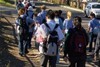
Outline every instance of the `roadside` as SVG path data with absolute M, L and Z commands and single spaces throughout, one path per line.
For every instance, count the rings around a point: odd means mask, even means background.
M 61 5 L 59 6 L 65 8 L 76 11 L 81 12 L 82 12 L 83 14 L 84 10 L 76 8 L 71 7 L 66 5 Z M 45 1 L 42 1 L 42 2 L 51 4 L 55 4 L 50 2 Z
M 3 5 L 1 6 L 13 7 L 14 9 L 15 5 L 15 0 L 0 0 L 0 6 Z
M 2 13 L 2 17 L 4 15 L 5 17 L 0 18 L 1 19 L 0 24 L 1 25 L 0 28 L 0 44 L 1 42 L 0 49 L 0 58 L 3 58 L 1 59 L 0 60 L 0 65 L 1 65 L 0 67 L 8 67 L 6 66 L 11 67 L 40 67 L 39 65 L 40 61 L 39 54 L 38 50 L 34 47 L 34 43 L 35 43 L 33 39 L 32 42 L 32 49 L 29 50 L 29 54 L 28 54 L 24 57 L 20 57 L 18 54 L 18 47 L 16 38 L 14 26 L 15 18 L 17 17 L 16 10 L 17 9 L 8 9 L 5 7 L 4 9 L 6 8 L 6 10 L 9 10 L 5 12 L 7 13 L 5 14 L 6 13 Z M 64 62 L 62 58 L 61 57 L 60 62 L 61 63 L 57 64 L 57 67 L 66 67 L 70 64 L 65 62 Z M 95 62 L 90 62 L 93 60 L 89 57 L 89 59 L 86 65 L 88 66 L 86 67 L 95 67 L 97 66 L 93 63 Z

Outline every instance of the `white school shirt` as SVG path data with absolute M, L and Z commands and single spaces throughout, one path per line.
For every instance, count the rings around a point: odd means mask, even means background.
M 63 39 L 64 37 L 64 35 L 62 31 L 58 25 L 58 29 L 57 27 L 56 30 L 58 34 L 59 41 Z M 47 37 L 48 31 L 47 26 L 46 28 L 45 24 L 43 24 L 40 26 L 41 30 L 41 31 L 45 32 L 43 34 L 45 35 L 42 37 Z M 47 24 L 48 24 L 51 30 L 51 32 L 54 28 L 56 24 L 54 20 L 47 20 Z M 41 47 L 42 43 L 40 43 L 39 50 L 40 53 L 43 53 L 43 48 L 42 45 Z

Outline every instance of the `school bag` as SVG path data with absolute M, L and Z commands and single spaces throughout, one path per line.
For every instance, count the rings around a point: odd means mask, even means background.
M 26 18 L 28 17 L 21 18 L 23 17 L 18 17 L 19 25 L 19 35 L 22 35 L 24 39 L 27 39 L 29 31 L 29 27 L 27 23 L 26 22 Z
M 40 26 L 39 26 L 36 31 L 35 34 L 37 44 L 38 43 L 39 43 L 43 42 L 44 38 L 43 39 L 44 34 L 41 30 Z
M 69 41 L 71 48 L 70 49 L 74 51 L 76 53 L 80 54 L 84 54 L 85 52 L 87 41 L 86 42 L 86 37 L 84 31 L 76 31 L 74 28 L 73 32 L 74 31 L 72 35 L 71 34 L 70 43 Z
M 57 23 L 52 31 L 51 30 L 48 24 L 46 22 L 45 25 L 46 26 L 48 30 L 48 34 L 46 42 L 43 47 L 44 49 L 44 53 L 47 55 L 52 56 L 56 56 L 58 52 L 58 44 L 57 46 L 58 38 L 58 34 L 56 30 L 58 26 L 58 25 Z

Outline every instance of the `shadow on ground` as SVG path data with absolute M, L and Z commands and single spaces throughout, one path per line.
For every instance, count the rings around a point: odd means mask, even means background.
M 4 21 L 0 20 L 0 67 L 24 67 L 25 66 L 25 62 L 16 58 L 15 56 L 11 54 L 9 50 L 11 49 L 13 50 L 15 49 L 11 47 L 13 46 L 14 47 L 17 47 L 15 40 L 13 36 L 13 31 L 12 33 L 13 28 L 12 28 L 11 24 L 7 23 L 7 21 Z M 2 18 L 1 17 L 1 19 L 2 19 Z

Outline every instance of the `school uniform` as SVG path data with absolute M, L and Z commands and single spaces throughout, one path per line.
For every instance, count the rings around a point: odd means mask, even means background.
M 72 19 L 65 19 L 63 23 L 64 28 L 65 32 L 64 30 L 65 34 L 67 34 L 68 30 L 71 28 L 73 28 L 73 23 Z
M 42 67 L 46 67 L 47 65 L 48 60 L 51 60 L 49 62 L 51 66 L 52 67 L 56 67 L 56 64 L 57 56 L 50 56 L 45 54 L 43 48 L 43 42 L 41 42 L 39 46 L 40 57 L 41 59 L 40 58 L 41 63 L 40 63 Z M 43 25 L 40 25 L 40 29 L 43 33 L 43 38 L 46 38 L 48 33 L 48 30 L 45 24 L 41 24 Z M 53 30 L 56 24 L 54 20 L 47 20 L 47 23 L 50 28 L 51 32 Z M 64 36 L 59 26 L 56 28 L 56 30 L 58 34 L 59 41 L 63 39 L 64 37 Z
M 19 53 L 21 55 L 25 55 L 23 54 L 27 53 L 27 39 L 25 39 L 25 36 L 27 38 L 26 35 L 20 34 L 21 33 L 17 31 L 19 31 L 19 28 L 20 22 L 18 18 L 16 21 L 16 30 L 18 37 L 18 41 Z M 25 14 L 23 15 L 19 16 L 24 19 L 25 19 L 26 15 Z M 24 37 L 23 38 L 23 36 L 24 36 Z
M 92 50 L 92 45 L 93 41 L 96 42 L 96 40 L 97 34 L 94 34 L 93 32 L 94 28 L 100 26 L 100 24 L 97 19 L 93 18 L 94 19 L 90 20 L 88 25 L 90 28 L 90 32 L 89 30 L 90 36 L 89 34 L 90 38 L 90 42 L 89 47 L 89 52 L 93 51 Z
M 31 40 L 34 33 L 34 31 L 35 25 L 34 25 L 30 28 L 29 29 L 29 35 L 28 44 L 27 42 L 28 46 L 27 44 L 28 48 L 31 48 Z M 28 26 L 33 23 L 35 23 L 33 19 L 29 17 L 27 17 L 26 21 L 28 25 Z

